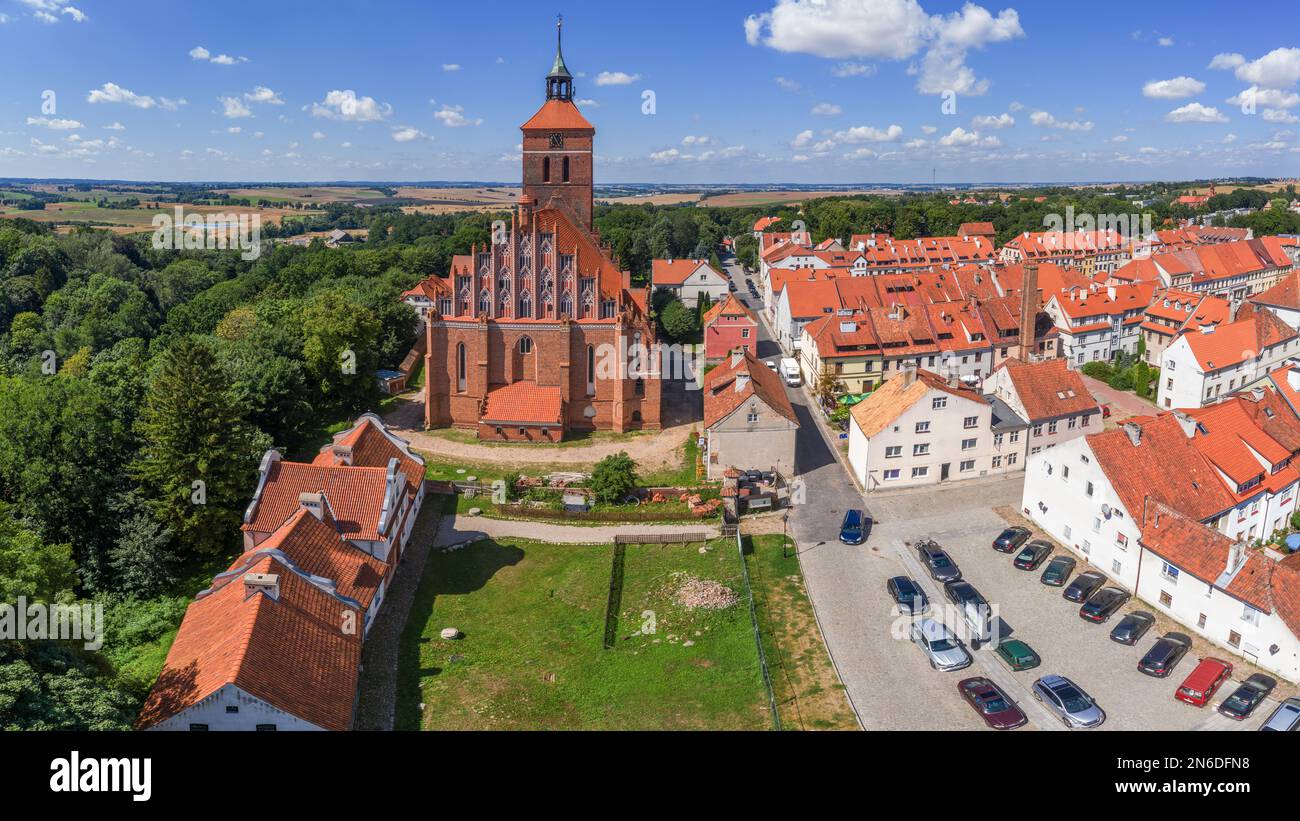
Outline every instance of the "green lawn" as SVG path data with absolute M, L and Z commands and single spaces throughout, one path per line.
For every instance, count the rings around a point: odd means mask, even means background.
M 747 608 L 741 593 L 740 562 L 732 543 L 719 541 L 701 555 L 698 544 L 626 547 L 624 582 L 613 649 L 603 648 L 613 546 L 558 545 L 515 539 L 481 541 L 459 551 L 431 553 L 403 638 L 399 671 L 397 727 L 413 729 L 766 729 L 771 725 Z M 736 603 L 722 610 L 689 609 L 674 599 L 685 576 L 722 583 L 738 594 Z M 462 630 L 463 639 L 446 642 L 438 633 L 448 625 Z

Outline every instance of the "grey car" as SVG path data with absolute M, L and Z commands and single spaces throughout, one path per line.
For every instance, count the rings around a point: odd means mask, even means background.
M 1063 722 L 1067 728 L 1094 728 L 1105 722 L 1106 714 L 1085 691 L 1066 677 L 1055 675 L 1049 675 L 1036 680 L 1032 687 L 1033 695 Z
M 1260 727 L 1260 731 L 1300 731 L 1300 698 L 1293 697 L 1287 699 L 1278 707 L 1264 724 Z
M 971 665 L 973 660 L 960 641 L 945 625 L 931 618 L 924 618 L 912 623 L 910 627 L 910 635 L 912 642 L 918 645 L 926 655 L 932 668 L 941 671 L 953 671 L 963 669 Z
M 922 564 L 934 580 L 941 583 L 960 580 L 962 576 L 960 569 L 952 559 L 938 544 L 931 541 L 920 541 L 917 546 L 918 556 Z

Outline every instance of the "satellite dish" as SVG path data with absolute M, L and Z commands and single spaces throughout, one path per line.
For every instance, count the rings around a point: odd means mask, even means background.
M 1101 507 L 1101 511 L 1105 517 L 1109 518 L 1111 514 L 1111 509 L 1109 505 L 1103 503 Z

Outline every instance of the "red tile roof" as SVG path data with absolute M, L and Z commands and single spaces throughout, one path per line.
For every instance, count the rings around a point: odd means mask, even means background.
M 961 382 L 953 385 L 937 374 L 923 369 L 916 369 L 914 380 L 905 372 L 897 373 L 851 409 L 851 417 L 867 438 L 874 436 L 932 391 L 937 390 L 982 405 L 989 404 L 979 392 Z
M 301 508 L 267 539 L 235 560 L 227 572 L 237 571 L 249 564 L 257 562 L 266 551 L 279 550 L 301 571 L 335 582 L 338 593 L 357 602 L 363 611 L 369 608 L 389 570 L 385 562 L 367 553 L 344 539 L 330 520 L 319 520 L 305 508 Z
M 1155 290 L 1155 282 L 1142 282 L 1140 283 L 1124 284 L 1056 296 L 1056 302 L 1065 316 L 1071 319 L 1082 319 L 1094 317 L 1113 317 L 1133 311 L 1144 311 L 1149 305 Z M 1078 329 L 1065 328 L 1067 332 Z
M 746 350 L 742 353 L 734 353 L 705 375 L 704 390 L 704 425 L 707 430 L 733 412 L 751 397 L 756 397 L 776 412 L 798 425 L 798 421 L 779 375 Z M 742 387 L 737 391 L 738 377 L 742 382 Z
M 542 386 L 530 381 L 520 381 L 491 390 L 488 394 L 486 408 L 481 418 L 481 423 L 491 425 L 561 425 L 563 414 L 563 402 L 559 386 Z
M 702 268 L 725 280 L 725 276 L 713 269 L 706 259 L 653 259 L 652 264 L 652 283 L 657 286 L 671 286 L 680 285 Z
M 1211 333 L 1193 332 L 1185 335 L 1188 344 L 1201 369 L 1206 372 L 1232 366 L 1255 357 L 1270 347 L 1296 337 L 1297 333 L 1266 308 L 1255 309 L 1249 303 L 1240 309 L 1236 321 L 1214 327 Z
M 705 312 L 702 319 L 702 324 L 705 329 L 717 318 L 724 315 L 731 317 L 744 317 L 757 325 L 757 319 L 752 311 L 742 302 L 733 295 L 729 293 L 724 299 L 716 303 Z
M 424 480 L 426 471 L 424 459 L 410 450 L 408 442 L 388 432 L 379 419 L 371 414 L 366 414 L 349 430 L 336 435 L 333 442 L 321 449 L 311 464 L 319 466 L 339 466 L 345 464 L 361 467 L 387 468 L 389 461 L 396 457 L 399 461 L 399 468 L 407 479 L 409 495 L 417 494 Z M 350 462 L 345 462 L 345 455 L 349 455 Z
M 772 216 L 758 218 L 753 225 L 752 231 L 759 232 L 765 231 L 770 226 L 779 222 L 781 218 Z
M 549 99 L 541 107 L 528 121 L 521 126 L 521 130 L 566 130 L 573 129 L 594 131 L 594 127 L 580 112 L 577 106 L 571 101 L 556 99 Z
M 330 500 L 341 532 L 346 538 L 365 541 L 376 541 L 382 538 L 378 528 L 387 490 L 387 471 L 380 467 L 333 467 L 272 459 L 259 494 L 250 505 L 251 515 L 247 514 L 241 530 L 268 534 L 274 532 L 300 508 L 300 494 L 324 492 Z
M 1257 304 L 1300 310 L 1300 271 L 1283 278 L 1272 287 L 1248 299 Z
M 1192 444 L 1237 486 L 1259 478 L 1275 491 L 1300 479 L 1300 475 L 1293 466 L 1273 472 L 1269 468 L 1287 463 L 1293 454 L 1292 449 L 1285 447 L 1256 423 L 1253 402 L 1241 396 L 1231 396 L 1221 402 L 1201 408 L 1184 411 L 1199 423 Z M 1300 426 L 1292 426 L 1293 430 L 1283 432 L 1289 438 L 1300 437 Z M 1260 458 L 1268 462 L 1269 466 L 1261 465 Z M 1259 493 L 1257 488 L 1248 494 Z
M 168 653 L 162 672 L 145 702 L 137 726 L 144 730 L 194 705 L 230 684 L 282 711 L 329 730 L 345 730 L 351 728 L 361 652 L 362 613 L 271 556 L 262 556 L 236 573 L 219 575 L 213 586 L 190 605 Z M 246 590 L 244 579 L 250 573 L 278 575 L 279 597 Z M 359 629 L 351 633 L 341 630 L 344 614 L 351 609 Z
M 991 237 L 997 232 L 992 222 L 969 222 L 960 224 L 957 234 L 962 237 L 979 236 L 984 236 Z
M 1098 410 L 1098 403 L 1087 389 L 1080 374 L 1070 368 L 1063 358 L 1026 363 L 1014 357 L 1002 362 L 995 371 L 1005 369 L 1014 387 L 1015 392 L 1029 417 L 1028 421 L 1033 422 Z

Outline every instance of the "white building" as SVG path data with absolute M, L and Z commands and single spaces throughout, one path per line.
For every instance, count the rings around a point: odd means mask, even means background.
M 1154 282 L 1101 286 L 1094 285 L 1086 290 L 1077 290 L 1051 295 L 1043 309 L 1052 319 L 1060 333 L 1060 355 L 1076 367 L 1090 361 L 1109 361 L 1122 351 L 1129 354 L 1136 353 L 1144 313 L 1150 304 L 1155 288 Z
M 1182 334 L 1165 350 L 1162 357 L 1157 399 L 1159 406 L 1166 409 L 1202 407 L 1262 379 L 1271 370 L 1300 350 L 1300 337 L 1268 309 L 1245 306 L 1232 321 L 1222 325 L 1203 325 L 1196 331 Z
M 729 279 L 712 267 L 706 259 L 657 259 L 652 261 L 652 285 L 657 290 L 671 291 L 688 307 L 695 308 L 702 295 L 706 295 L 711 302 L 717 302 L 729 294 Z
M 1028 363 L 1015 359 L 1009 359 L 997 367 L 984 386 L 986 391 L 1005 403 L 1026 426 L 1023 454 L 1031 455 L 1074 438 L 1101 431 L 1103 422 L 1099 405 L 1087 389 L 1080 374 L 1070 369 L 1064 359 L 1054 359 Z

